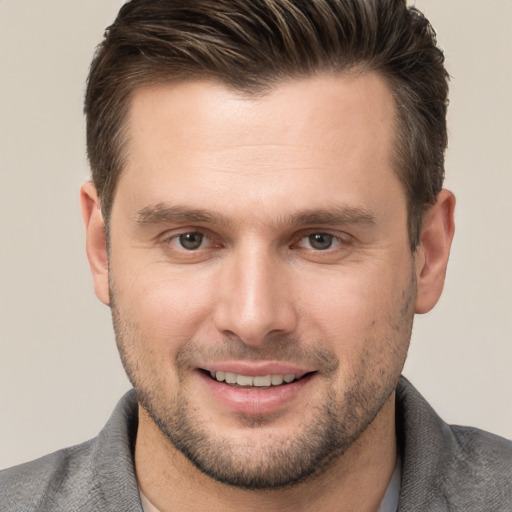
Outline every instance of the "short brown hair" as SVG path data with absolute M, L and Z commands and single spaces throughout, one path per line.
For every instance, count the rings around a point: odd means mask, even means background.
M 124 164 L 126 139 L 124 135 L 125 121 L 132 93 L 141 86 L 190 78 L 209 78 L 250 94 L 267 90 L 283 79 L 308 76 L 321 72 L 338 72 L 354 68 L 377 72 L 386 78 L 394 97 L 397 114 L 394 167 L 407 193 L 411 249 L 419 243 L 423 211 L 434 202 L 444 180 L 444 154 L 447 143 L 446 117 L 448 82 L 442 51 L 437 47 L 435 33 L 427 19 L 416 8 L 408 8 L 405 0 L 131 0 L 122 7 L 116 20 L 106 31 L 104 41 L 98 46 L 89 74 L 85 99 L 85 112 L 87 119 L 87 149 L 94 183 L 98 192 L 107 225 L 118 178 Z

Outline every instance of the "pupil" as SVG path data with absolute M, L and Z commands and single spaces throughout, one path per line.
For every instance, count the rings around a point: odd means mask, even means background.
M 189 250 L 193 250 L 198 249 L 201 245 L 204 236 L 200 233 L 187 233 L 179 236 L 179 240 L 182 247 Z
M 325 250 L 331 247 L 332 243 L 333 237 L 332 235 L 319 233 L 320 234 L 314 234 L 309 236 L 309 240 L 311 245 L 314 249 L 321 250 Z

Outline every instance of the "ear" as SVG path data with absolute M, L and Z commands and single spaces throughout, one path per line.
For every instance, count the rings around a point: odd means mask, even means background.
M 424 214 L 420 242 L 415 254 L 417 284 L 416 313 L 425 313 L 431 310 L 438 301 L 443 289 L 450 250 L 454 232 L 454 219 L 455 197 L 449 190 L 443 190 L 438 194 L 436 203 Z
M 80 189 L 80 198 L 82 217 L 85 225 L 86 233 L 86 250 L 93 277 L 95 293 L 99 300 L 108 306 L 110 301 L 109 293 L 108 270 L 108 257 L 105 225 L 101 211 L 100 202 L 98 198 L 95 186 L 92 182 L 85 182 Z

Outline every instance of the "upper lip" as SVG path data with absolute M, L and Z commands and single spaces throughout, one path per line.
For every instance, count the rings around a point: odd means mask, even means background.
M 280 362 L 249 362 L 239 361 L 237 362 L 224 362 L 201 365 L 200 369 L 210 372 L 215 372 L 219 371 L 241 375 L 256 377 L 256 376 L 279 375 L 294 375 L 298 378 L 315 370 L 309 369 L 292 364 Z

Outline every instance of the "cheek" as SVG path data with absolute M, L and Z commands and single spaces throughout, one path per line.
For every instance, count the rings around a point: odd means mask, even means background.
M 204 320 L 208 315 L 211 294 L 208 289 L 209 280 L 186 272 L 172 272 L 164 265 L 155 264 L 136 269 L 132 265 L 129 273 L 118 266 L 112 265 L 116 270 L 112 277 L 112 282 L 117 305 L 125 321 L 131 324 L 141 341 L 148 349 L 150 345 L 153 350 L 163 350 L 174 352 L 191 340 L 204 323 Z
M 327 345 L 339 356 L 341 361 L 353 367 L 358 364 L 363 355 L 367 359 L 373 353 L 381 353 L 395 348 L 388 345 L 404 337 L 399 332 L 404 321 L 402 311 L 409 292 L 409 283 L 404 277 L 408 272 L 393 273 L 389 271 L 389 267 L 384 271 L 367 267 L 353 272 L 335 272 L 323 281 L 328 284 L 321 289 L 308 286 L 307 280 L 302 280 L 307 289 L 303 289 L 302 315 L 304 319 L 303 328 L 312 330 L 314 338 Z M 312 279 L 309 284 L 319 283 Z

